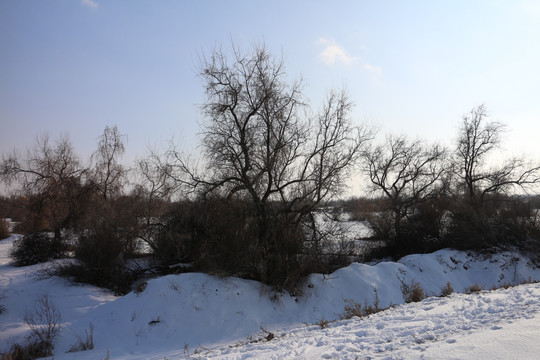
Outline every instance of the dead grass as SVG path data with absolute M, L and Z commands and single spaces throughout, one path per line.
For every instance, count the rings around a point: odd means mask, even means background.
M 325 329 L 329 325 L 330 321 L 325 319 L 324 317 L 322 318 L 321 318 L 317 324 L 321 329 Z
M 474 284 L 466 288 L 465 291 L 466 294 L 478 293 L 484 290 L 484 286 L 477 283 Z
M 412 280 L 410 284 L 407 284 L 403 282 L 401 288 L 404 299 L 406 303 L 419 302 L 426 298 L 427 296 L 424 290 L 419 282 Z
M 454 291 L 454 290 L 450 282 L 446 282 L 448 283 L 441 289 L 440 297 L 445 297 L 451 295 Z
M 350 299 L 344 299 L 345 304 L 344 309 L 344 313 L 339 315 L 340 320 L 350 319 L 353 317 L 362 317 L 371 315 L 387 309 L 388 308 L 379 308 L 379 298 L 377 288 L 374 288 L 374 292 L 375 298 L 373 305 L 368 305 L 366 301 L 363 305 L 354 301 Z
M 71 346 L 70 350 L 67 352 L 76 352 L 90 350 L 94 348 L 93 329 L 93 325 L 91 322 L 89 325 L 89 329 L 85 331 L 85 337 L 84 339 L 72 329 L 68 330 L 77 338 L 77 343 Z

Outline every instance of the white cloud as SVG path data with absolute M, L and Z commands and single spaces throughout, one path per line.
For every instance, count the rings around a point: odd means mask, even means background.
M 94 0 L 81 0 L 81 4 L 90 8 L 94 9 L 98 7 L 100 5 Z
M 382 74 L 382 70 L 380 67 L 371 65 L 372 64 L 365 63 L 364 65 L 364 69 L 378 76 L 381 76 Z
M 323 51 L 318 54 L 318 58 L 324 63 L 331 66 L 336 64 L 351 65 L 356 63 L 361 65 L 364 70 L 379 77 L 383 74 L 382 68 L 365 62 L 359 57 L 352 56 L 340 45 L 332 38 L 320 38 L 318 42 L 319 44 L 324 46 Z M 365 51 L 365 48 L 361 49 Z
M 318 42 L 326 47 L 324 49 L 318 56 L 321 61 L 328 65 L 334 65 L 338 63 L 349 65 L 357 61 L 357 58 L 349 55 L 343 47 L 338 44 L 332 39 L 321 38 Z

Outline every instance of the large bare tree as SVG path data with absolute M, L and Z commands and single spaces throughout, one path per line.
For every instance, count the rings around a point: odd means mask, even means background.
M 463 121 L 457 137 L 457 145 L 455 153 L 456 175 L 461 179 L 465 194 L 475 208 L 481 207 L 487 194 L 505 192 L 513 188 L 525 188 L 540 182 L 540 164 L 533 164 L 524 158 L 514 157 L 500 162 L 499 166 L 489 166 L 489 156 L 501 146 L 502 135 L 505 128 L 503 124 L 487 120 L 487 111 L 484 104 L 474 108 L 463 117 Z
M 283 61 L 272 56 L 264 46 L 256 46 L 246 53 L 233 46 L 230 56 L 220 48 L 201 58 L 199 74 L 204 84 L 207 99 L 202 107 L 204 118 L 202 125 L 202 146 L 205 164 L 200 172 L 195 172 L 179 154 L 175 154 L 179 161 L 178 166 L 189 177 L 177 179 L 199 190 L 202 195 L 216 194 L 231 199 L 241 199 L 251 204 L 258 234 L 256 239 L 269 257 L 275 252 L 278 240 L 272 228 L 278 218 L 297 223 L 309 220 L 309 214 L 323 202 L 341 191 L 349 172 L 358 158 L 363 145 L 373 137 L 371 132 L 366 126 L 354 126 L 349 117 L 352 105 L 345 91 L 328 93 L 326 100 L 320 111 L 313 116 L 303 97 L 301 81 L 288 81 Z M 167 166 L 168 171 L 173 175 L 175 167 Z
M 203 108 L 206 120 L 203 126 L 203 146 L 208 162 L 209 177 L 199 179 L 199 183 L 205 186 L 205 192 L 221 188 L 229 197 L 239 193 L 247 195 L 255 206 L 260 223 L 261 237 L 265 231 L 268 207 L 270 201 L 278 201 L 284 205 L 286 211 L 307 207 L 311 209 L 329 196 L 338 192 L 361 147 L 372 136 L 365 127 L 354 127 L 348 117 L 352 105 L 345 92 L 329 94 L 321 112 L 313 119 L 305 115 L 306 108 L 302 95 L 302 86 L 300 82 L 287 83 L 284 65 L 281 59 L 275 59 L 262 45 L 246 55 L 234 47 L 231 64 L 223 51 L 215 51 L 202 61 L 200 75 L 204 82 L 208 99 Z

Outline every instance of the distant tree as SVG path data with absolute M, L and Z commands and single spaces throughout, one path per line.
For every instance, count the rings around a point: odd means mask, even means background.
M 464 193 L 474 208 L 478 209 L 482 206 L 487 195 L 497 193 L 504 193 L 513 188 L 525 188 L 540 182 L 540 164 L 533 164 L 525 159 L 516 157 L 504 161 L 497 167 L 488 166 L 489 162 L 489 157 L 501 144 L 501 137 L 505 127 L 502 123 L 494 122 L 487 122 L 487 111 L 484 104 L 472 109 L 469 114 L 465 115 L 457 138 L 457 145 L 454 158 L 456 174 L 462 182 L 464 189 Z
M 119 161 L 125 151 L 125 147 L 124 143 L 125 135 L 121 135 L 116 125 L 112 127 L 106 126 L 98 144 L 98 149 L 93 154 L 91 158 L 92 163 L 91 172 L 92 180 L 96 187 L 98 192 L 102 194 L 103 198 L 106 200 L 120 193 L 124 184 L 126 171 Z
M 177 184 L 170 175 L 171 168 L 170 164 L 172 159 L 166 157 L 173 154 L 169 153 L 164 157 L 152 151 L 148 154 L 146 158 L 139 160 L 136 167 L 138 178 L 138 182 L 133 190 L 133 195 L 140 199 L 141 211 L 140 223 L 141 227 L 139 237 L 157 254 L 162 252 L 158 247 L 159 238 L 164 229 L 167 225 L 167 217 L 165 216 L 172 206 L 171 201 L 177 194 Z
M 530 227 L 524 225 L 527 218 L 534 220 L 535 216 L 530 207 L 525 206 L 513 191 L 518 189 L 529 190 L 540 182 L 540 164 L 535 164 L 523 157 L 515 157 L 508 159 L 496 160 L 495 151 L 500 148 L 505 127 L 502 123 L 487 121 L 488 114 L 484 105 L 479 105 L 465 115 L 458 133 L 455 149 L 452 160 L 453 164 L 455 197 L 452 206 L 447 238 L 450 245 L 457 248 L 481 248 L 508 243 L 519 245 L 529 238 Z
M 393 215 L 393 235 L 399 239 L 401 235 L 402 225 L 402 220 L 411 215 L 419 204 L 427 201 L 441 194 L 444 189 L 445 162 L 446 150 L 439 145 L 425 146 L 419 141 L 409 141 L 403 136 L 396 137 L 388 136 L 384 144 L 369 148 L 364 153 L 364 171 L 367 175 L 372 185 L 372 190 L 379 194 L 381 194 L 389 200 L 389 209 Z
M 26 219 L 33 231 L 49 230 L 54 232 L 55 238 L 59 239 L 61 235 L 61 229 L 66 226 L 79 205 L 77 199 L 82 193 L 81 176 L 84 172 L 69 140 L 65 135 L 52 143 L 46 134 L 37 138 L 33 147 L 26 152 L 26 156 L 21 156 L 15 152 L 3 157 L 0 167 L 0 180 L 9 185 L 14 185 L 19 193 L 27 200 L 26 205 L 32 215 L 32 219 Z

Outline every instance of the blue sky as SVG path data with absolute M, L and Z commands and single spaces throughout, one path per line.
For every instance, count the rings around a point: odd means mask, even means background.
M 539 155 L 540 113 L 540 2 L 530 1 L 242 1 L 121 1 L 87 0 L 14 1 L 2 0 L 0 6 L 0 154 L 30 146 L 37 135 L 46 131 L 52 136 L 67 132 L 83 159 L 95 149 L 98 137 L 106 125 L 116 124 L 128 137 L 126 161 L 144 155 L 146 148 L 164 143 L 174 136 L 188 149 L 195 146 L 200 118 L 199 106 L 204 100 L 203 87 L 196 73 L 198 55 L 216 46 L 228 46 L 232 40 L 244 48 L 261 41 L 277 56 L 284 55 L 289 78 L 304 78 L 305 93 L 316 110 L 328 89 L 346 86 L 356 105 L 352 118 L 358 123 L 366 121 L 379 127 L 382 132 L 400 133 L 450 145 L 464 113 L 482 103 L 486 105 L 493 119 L 508 124 L 506 153 Z

